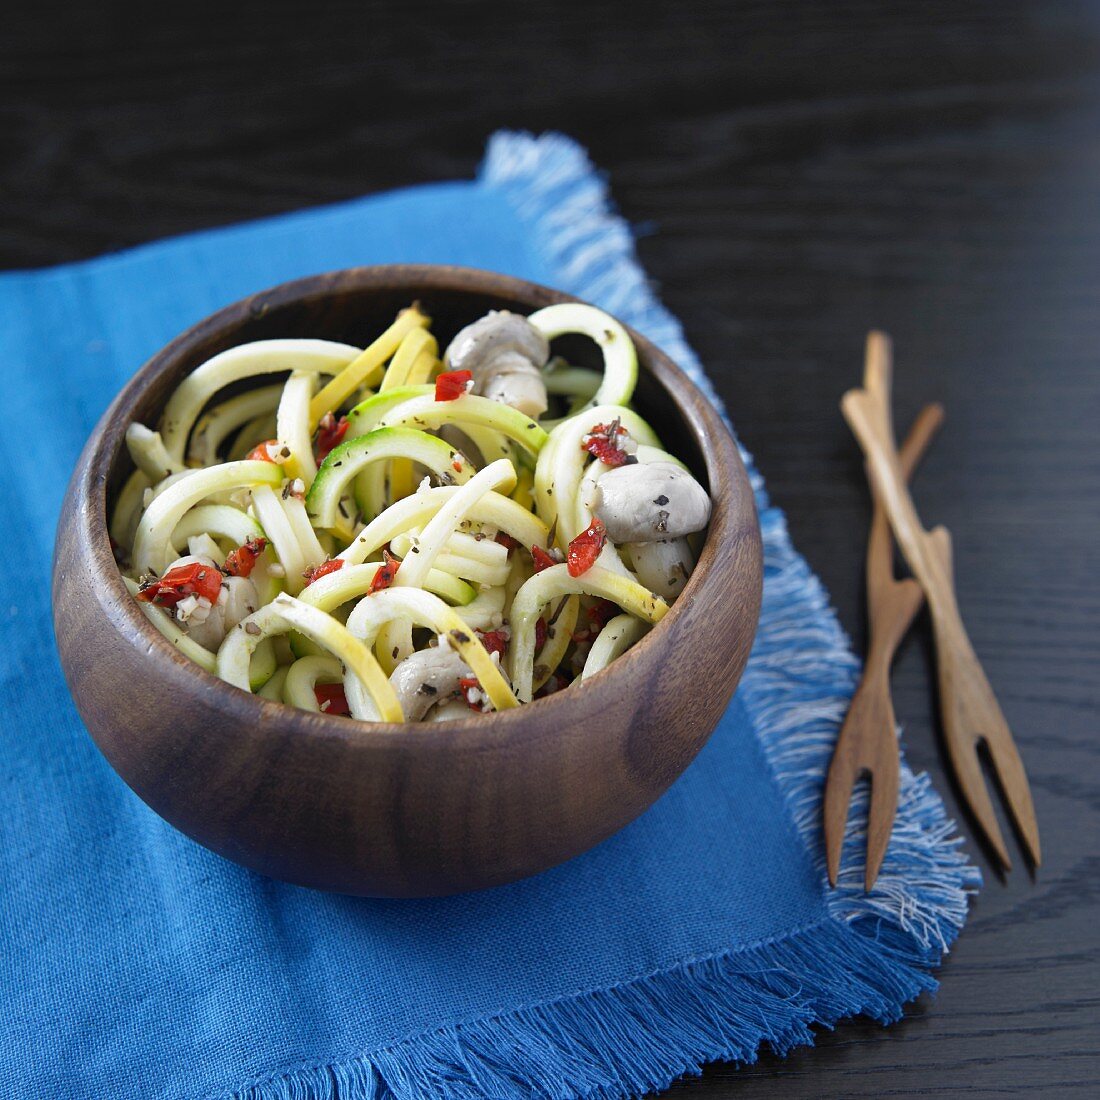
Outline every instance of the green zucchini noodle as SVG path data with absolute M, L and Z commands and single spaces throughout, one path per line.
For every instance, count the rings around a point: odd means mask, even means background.
M 315 693 L 316 684 L 322 681 L 328 683 L 342 683 L 344 671 L 339 659 L 316 654 L 300 658 L 288 667 L 282 689 L 282 699 L 290 705 L 302 709 L 319 713 L 321 708 Z
M 404 309 L 365 348 L 322 339 L 268 339 L 225 349 L 197 367 L 172 393 L 156 425 L 127 424 L 125 440 L 132 468 L 114 497 L 108 528 L 125 585 L 151 623 L 180 654 L 229 684 L 277 704 L 369 722 L 437 721 L 516 707 L 596 675 L 642 638 L 666 613 L 690 576 L 710 508 L 705 491 L 631 405 L 638 361 L 630 335 L 616 320 L 594 307 L 567 302 L 524 316 L 503 312 L 475 318 L 447 345 L 417 304 Z M 601 371 L 550 356 L 550 341 L 571 333 L 596 342 Z

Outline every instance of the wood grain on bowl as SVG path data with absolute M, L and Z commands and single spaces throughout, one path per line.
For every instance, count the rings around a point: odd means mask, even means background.
M 147 363 L 114 402 L 93 433 L 75 471 L 59 525 L 53 581 L 55 627 L 62 664 L 81 715 L 103 753 L 126 782 L 162 817 L 212 850 L 266 874 L 308 886 L 366 895 L 402 896 L 444 894 L 502 883 L 543 870 L 593 846 L 643 812 L 693 760 L 721 716 L 745 666 L 758 619 L 762 570 L 759 531 L 752 494 L 735 443 L 712 406 L 665 355 L 634 332 L 642 369 L 635 401 L 666 441 L 709 484 L 715 508 L 697 567 L 671 612 L 648 636 L 593 679 L 513 711 L 442 724 L 368 724 L 297 710 L 262 700 L 224 684 L 183 657 L 152 627 L 129 596 L 114 562 L 106 531 L 107 502 L 131 467 L 122 436 L 132 420 L 153 423 L 176 384 L 205 359 L 230 346 L 266 337 L 318 337 L 361 343 L 412 300 L 420 300 L 442 341 L 491 307 L 530 311 L 571 297 L 508 277 L 451 267 L 393 266 L 353 269 L 285 284 L 227 307 L 184 333 Z

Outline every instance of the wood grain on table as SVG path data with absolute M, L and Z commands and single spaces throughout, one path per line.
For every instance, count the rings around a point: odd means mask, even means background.
M 715 1067 L 672 1091 L 698 1097 L 1092 1094 L 1100 1077 L 1100 730 L 1100 462 L 1100 9 L 1095 3 L 945 2 L 562 3 L 326 4 L 309 24 L 298 7 L 275 0 L 265 6 L 177 4 L 134 17 L 110 6 L 13 5 L 0 36 L 0 266 L 52 264 L 171 234 L 336 200 L 411 182 L 471 175 L 488 133 L 499 126 L 565 130 L 587 144 L 631 221 L 660 230 L 641 239 L 641 257 L 709 368 L 801 549 L 824 582 L 857 646 L 865 643 L 862 559 L 871 508 L 858 450 L 836 408 L 841 393 L 860 380 L 863 333 L 878 326 L 894 336 L 896 422 L 904 425 L 927 400 L 943 401 L 948 418 L 912 488 L 923 519 L 953 530 L 961 611 L 1026 761 L 1042 832 L 1044 865 L 1033 884 L 1011 839 L 1017 869 L 1002 882 L 981 847 L 968 843 L 988 880 L 933 999 L 920 1000 L 892 1030 L 853 1020 L 782 1061 L 767 1054 L 752 1068 Z M 910 765 L 931 771 L 953 814 L 959 810 L 937 743 L 929 626 L 922 613 L 893 673 L 894 700 Z

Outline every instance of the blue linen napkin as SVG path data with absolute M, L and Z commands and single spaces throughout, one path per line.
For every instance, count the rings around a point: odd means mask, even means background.
M 288 278 L 350 265 L 402 261 L 446 262 L 495 269 L 566 289 L 602 305 L 646 333 L 707 386 L 675 320 L 658 304 L 635 261 L 629 228 L 610 211 L 605 187 L 575 143 L 556 135 L 498 134 L 477 181 L 429 186 L 169 241 L 62 268 L 0 275 L 0 350 L 4 387 L 0 439 L 7 470 L 0 522 L 0 791 L 0 1076 L 10 1097 L 189 1098 L 412 1098 L 618 1097 L 641 1094 L 717 1058 L 750 1062 L 764 1042 L 780 1052 L 812 1040 L 811 1025 L 862 1012 L 888 1023 L 916 995 L 935 986 L 930 971 L 955 938 L 977 880 L 927 779 L 903 769 L 899 812 L 881 877 L 870 896 L 860 890 L 863 838 L 851 829 L 841 889 L 827 890 L 819 833 L 821 779 L 857 668 L 820 585 L 793 549 L 756 476 L 767 561 L 759 638 L 740 690 L 708 747 L 653 810 L 594 851 L 533 879 L 482 893 L 429 901 L 377 901 L 325 895 L 265 879 L 206 852 L 159 820 L 114 775 L 83 730 L 59 672 L 49 626 L 49 556 L 62 493 L 81 445 L 112 396 L 143 360 L 186 326 L 234 299 Z

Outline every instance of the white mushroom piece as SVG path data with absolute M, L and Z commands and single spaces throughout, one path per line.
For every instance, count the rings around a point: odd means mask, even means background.
M 211 651 L 217 651 L 228 632 L 259 607 L 257 588 L 249 578 L 229 576 L 223 578 L 217 601 L 213 605 L 206 598 L 190 595 L 179 601 L 173 610 L 179 624 L 196 643 Z M 217 572 L 218 566 L 208 556 L 186 555 L 171 563 L 168 569 L 199 563 Z
M 474 381 L 474 393 L 510 406 L 535 420 L 548 409 L 547 392 L 540 371 L 549 359 L 549 343 L 546 337 L 529 323 L 525 317 L 508 311 L 491 311 L 483 317 L 462 329 L 446 348 L 445 359 L 448 370 L 470 370 Z
M 659 461 L 650 463 L 631 463 L 608 470 L 597 480 L 593 512 L 603 523 L 609 538 L 616 543 L 642 543 L 662 541 L 680 537 L 703 529 L 710 519 L 711 505 L 709 495 L 692 475 L 677 465 Z
M 414 652 L 399 663 L 389 678 L 407 721 L 422 721 L 435 704 L 449 701 L 460 689 L 460 679 L 474 675 L 458 653 L 443 644 Z

